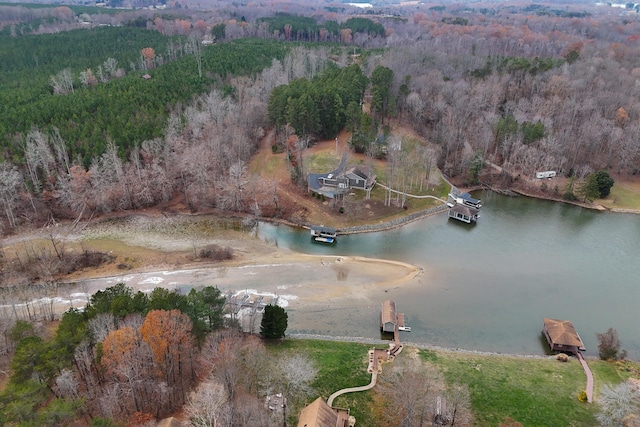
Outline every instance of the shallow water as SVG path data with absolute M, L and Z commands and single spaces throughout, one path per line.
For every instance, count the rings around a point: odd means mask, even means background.
M 403 334 L 403 340 L 465 349 L 514 353 L 544 354 L 547 344 L 541 339 L 542 317 L 571 320 L 585 343 L 588 355 L 598 355 L 596 334 L 612 327 L 618 331 L 622 345 L 633 359 L 640 360 L 640 264 L 639 260 L 640 216 L 592 211 L 573 206 L 521 197 L 509 198 L 490 193 L 476 193 L 484 201 L 478 225 L 467 225 L 447 218 L 443 213 L 386 232 L 340 236 L 335 247 L 312 243 L 307 231 L 261 223 L 257 231 L 260 238 L 302 253 L 356 255 L 405 261 L 423 267 L 426 271 L 410 283 L 388 291 L 385 296 L 395 301 L 399 312 L 404 312 L 413 332 Z M 318 322 L 313 328 L 297 329 L 294 323 L 289 332 L 347 335 L 378 338 L 378 307 L 366 301 L 351 301 L 349 309 L 338 309 L 317 316 L 330 316 L 331 322 Z

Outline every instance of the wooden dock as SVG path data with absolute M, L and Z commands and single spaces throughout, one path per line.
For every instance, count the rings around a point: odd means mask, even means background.
M 594 382 L 593 375 L 584 358 L 580 352 L 577 352 L 576 355 L 582 366 L 584 370 L 587 377 L 587 382 L 586 389 L 587 399 L 588 403 L 592 403 L 593 399 L 593 394 Z

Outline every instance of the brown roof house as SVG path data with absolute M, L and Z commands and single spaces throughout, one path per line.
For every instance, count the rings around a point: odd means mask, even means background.
M 543 332 L 550 346 L 553 351 L 576 353 L 586 350 L 580 337 L 571 322 L 567 320 L 559 320 L 547 318 L 543 318 L 544 323 Z
M 328 405 L 323 399 L 319 397 L 314 401 L 302 409 L 299 418 L 298 427 L 348 427 L 354 424 L 354 421 L 350 424 L 349 410 L 333 408 Z
M 395 304 L 392 300 L 387 300 L 382 303 L 381 312 L 380 328 L 381 332 L 394 333 L 397 323 L 397 316 L 396 311 Z

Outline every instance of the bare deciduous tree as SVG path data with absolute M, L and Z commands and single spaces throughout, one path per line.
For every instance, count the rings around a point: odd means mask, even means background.
M 428 366 L 394 366 L 394 371 L 384 373 L 384 378 L 378 385 L 378 399 L 381 405 L 379 413 L 384 419 L 384 424 L 406 427 L 425 426 L 433 421 L 437 397 L 442 389 L 442 380 L 440 374 L 435 368 Z
M 230 410 L 225 391 L 223 386 L 212 381 L 205 381 L 198 386 L 190 395 L 184 409 L 192 427 L 221 427 L 230 425 L 231 420 L 230 415 Z
M 598 333 L 596 334 L 598 342 L 599 355 L 602 360 L 613 360 L 624 359 L 626 356 L 626 350 L 620 350 L 621 344 L 617 332 L 614 328 L 610 328 L 604 333 Z
M 202 48 L 200 40 L 196 36 L 191 36 L 185 43 L 185 52 L 189 55 L 193 55 L 196 61 L 198 72 L 199 77 L 202 78 Z
M 73 81 L 73 77 L 70 69 L 67 68 L 61 71 L 57 74 L 50 77 L 50 83 L 53 89 L 53 94 L 63 94 L 74 93 Z
M 294 354 L 282 358 L 277 361 L 276 366 L 279 378 L 275 383 L 281 391 L 287 398 L 290 406 L 297 409 L 313 391 L 311 384 L 317 375 L 318 369 L 313 361 L 304 355 L 298 354 Z
M 87 323 L 87 327 L 91 334 L 94 342 L 98 343 L 104 341 L 107 335 L 116 329 L 116 321 L 114 316 L 110 313 L 100 313 L 95 317 L 91 318 Z
M 55 160 L 50 148 L 48 135 L 37 129 L 33 129 L 27 134 L 25 144 L 25 157 L 30 178 L 33 186 L 37 193 L 41 193 L 42 187 L 40 173 L 44 174 L 43 178 L 47 178 L 51 175 Z
M 18 206 L 19 197 L 24 185 L 23 178 L 17 167 L 12 166 L 6 162 L 2 162 L 0 165 L 0 203 L 6 216 L 10 228 L 16 227 L 17 223 L 16 210 Z

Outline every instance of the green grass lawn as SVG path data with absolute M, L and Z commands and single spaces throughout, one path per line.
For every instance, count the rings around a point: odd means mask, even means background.
M 574 359 L 567 363 L 561 363 L 552 358 L 538 359 L 530 359 L 500 356 L 481 356 L 455 353 L 434 356 L 432 351 L 426 357 L 442 369 L 448 381 L 466 383 L 469 387 L 473 411 L 476 417 L 476 426 L 496 426 L 508 416 L 526 426 L 593 426 L 597 424 L 594 419 L 596 406 L 579 402 L 577 398 L 580 391 L 584 390 L 586 383 L 586 377 L 578 361 Z
M 309 404 L 319 396 L 326 400 L 332 393 L 344 388 L 369 384 L 371 376 L 367 372 L 367 356 L 370 345 L 357 343 L 314 340 L 306 340 L 289 339 L 276 343 L 268 344 L 268 350 L 276 355 L 285 352 L 291 352 L 305 354 L 315 361 L 319 370 L 318 376 L 313 384 L 316 394 L 307 399 Z M 376 427 L 377 425 L 371 414 L 370 408 L 371 402 L 371 393 L 363 393 L 352 393 L 338 398 L 334 403 L 335 407 L 350 408 L 351 414 L 357 418 L 357 425 L 362 426 Z M 295 422 L 290 425 L 297 425 Z
M 340 163 L 341 157 L 334 154 L 328 151 L 324 151 L 310 156 L 304 159 L 305 165 L 305 169 L 311 173 L 326 173 L 336 169 Z
M 595 415 L 598 410 L 597 404 L 580 403 L 577 398 L 586 385 L 586 377 L 578 361 L 574 357 L 566 364 L 552 358 L 530 358 L 424 350 L 420 350 L 419 354 L 424 364 L 430 363 L 440 369 L 448 382 L 455 382 L 468 385 L 477 426 L 496 426 L 506 418 L 510 417 L 525 426 L 596 426 Z M 285 352 L 297 352 L 305 354 L 315 360 L 320 372 L 314 384 L 316 394 L 310 398 L 309 402 L 320 396 L 325 399 L 334 392 L 342 388 L 367 384 L 371 378 L 366 372 L 366 356 L 370 345 L 358 343 L 287 339 L 279 343 L 269 344 L 268 349 L 275 355 Z M 594 375 L 596 402 L 598 392 L 604 384 L 617 384 L 632 375 L 639 376 L 640 367 L 636 362 L 612 363 L 590 359 L 588 363 Z M 356 418 L 358 426 L 382 427 L 371 413 L 372 392 L 360 392 L 343 395 L 334 401 L 334 406 L 348 408 Z M 404 352 L 398 357 L 406 357 Z
M 609 197 L 606 199 L 597 200 L 596 202 L 608 208 L 631 209 L 640 210 L 640 193 L 630 188 L 615 184 L 612 188 Z

